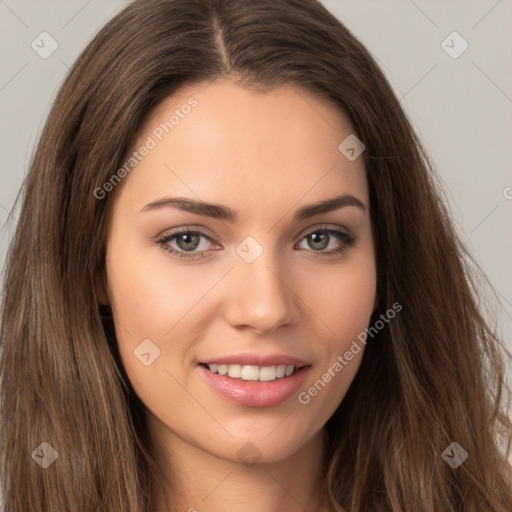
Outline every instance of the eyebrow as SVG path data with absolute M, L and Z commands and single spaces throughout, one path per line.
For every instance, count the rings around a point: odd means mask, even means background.
M 167 207 L 175 207 L 184 211 L 227 221 L 233 223 L 239 222 L 239 213 L 226 206 L 198 201 L 188 198 L 166 196 L 151 202 L 146 205 L 140 212 L 144 212 Z M 366 207 L 363 202 L 354 196 L 347 194 L 338 196 L 305 206 L 296 211 L 293 217 L 294 221 L 300 221 L 312 217 L 316 215 L 333 211 L 343 207 L 352 206 L 366 212 Z

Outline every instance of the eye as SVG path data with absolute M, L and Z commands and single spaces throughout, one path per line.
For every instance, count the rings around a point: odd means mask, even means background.
M 161 237 L 157 242 L 165 252 L 182 259 L 194 260 L 205 257 L 208 250 L 208 244 L 205 244 L 202 250 L 198 250 L 201 245 L 201 238 L 211 242 L 211 239 L 203 233 L 183 227 Z M 355 243 L 356 237 L 344 231 L 325 227 L 320 227 L 303 236 L 301 240 L 307 242 L 314 253 L 318 253 L 319 257 L 326 257 L 338 255 L 345 251 Z M 325 249 L 330 246 L 332 241 L 336 247 L 326 251 Z
M 355 243 L 356 237 L 344 231 L 336 229 L 331 229 L 324 227 L 320 227 L 306 234 L 303 239 L 312 248 L 314 253 L 321 253 L 317 256 L 334 256 L 343 253 Z M 327 251 L 324 250 L 334 241 L 335 248 Z
M 191 230 L 185 227 L 186 228 L 180 228 L 172 233 L 164 236 L 157 241 L 163 250 L 182 259 L 196 259 L 205 257 L 206 248 L 201 251 L 195 251 L 200 245 L 201 237 L 207 240 L 211 239 L 200 232 Z M 177 248 L 172 246 L 170 242 L 175 242 Z

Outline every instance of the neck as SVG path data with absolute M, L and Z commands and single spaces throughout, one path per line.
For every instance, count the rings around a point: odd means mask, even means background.
M 330 512 L 328 502 L 323 493 L 325 474 L 323 464 L 326 449 L 327 433 L 322 430 L 295 452 L 285 459 L 273 462 L 250 464 L 218 457 L 190 444 L 167 429 L 162 434 L 161 423 L 158 429 L 151 429 L 152 422 L 159 421 L 153 417 L 149 422 L 150 436 L 155 444 L 152 449 L 162 473 L 168 484 L 165 490 L 157 491 L 155 498 L 155 512 L 226 512 L 244 512 L 253 508 L 257 503 L 257 509 L 269 512 L 302 512 L 306 510 L 314 512 Z M 160 430 L 159 436 L 155 437 L 156 430 Z

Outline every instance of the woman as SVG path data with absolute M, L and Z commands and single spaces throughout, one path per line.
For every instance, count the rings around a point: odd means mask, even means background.
M 302 511 L 505 511 L 510 509 L 512 469 L 497 443 L 511 440 L 512 424 L 505 414 L 503 347 L 484 320 L 475 291 L 478 276 L 452 226 L 431 165 L 387 81 L 365 48 L 316 0 L 137 0 L 108 23 L 81 54 L 60 90 L 46 124 L 25 185 L 23 204 L 7 267 L 1 323 L 0 422 L 2 486 L 5 511 L 239 511 L 248 509 Z

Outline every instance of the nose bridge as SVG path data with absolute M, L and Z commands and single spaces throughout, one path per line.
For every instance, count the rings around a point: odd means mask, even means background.
M 261 235 L 257 241 L 253 236 L 248 236 L 235 248 L 234 269 L 232 273 L 232 283 L 229 295 L 230 301 L 227 311 L 228 321 L 233 325 L 247 325 L 262 331 L 267 331 L 275 329 L 284 324 L 296 321 L 299 313 L 296 301 L 296 297 L 291 288 L 290 273 L 286 271 L 286 264 L 277 252 L 277 247 L 270 242 L 271 236 L 267 236 L 264 240 Z

